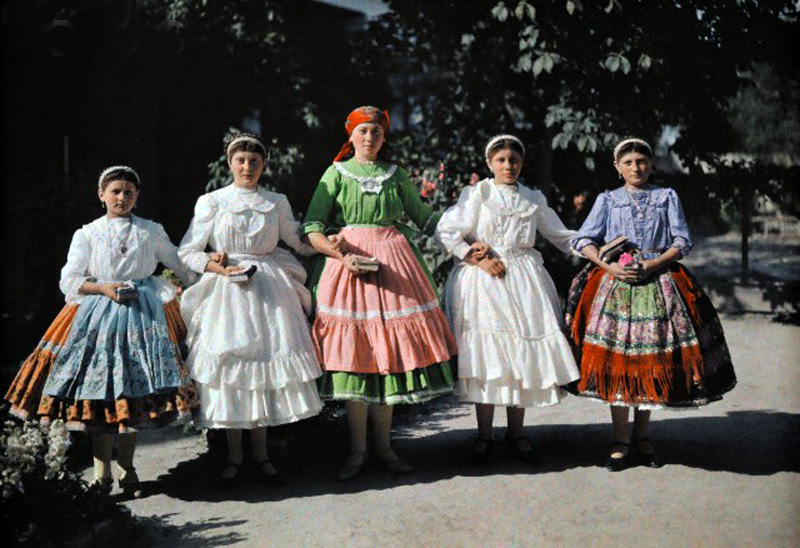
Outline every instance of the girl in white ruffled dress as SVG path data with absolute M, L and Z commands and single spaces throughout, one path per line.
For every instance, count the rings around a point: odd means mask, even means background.
M 304 286 L 305 271 L 289 252 L 276 247 L 280 239 L 301 254 L 313 254 L 313 249 L 300 241 L 299 229 L 286 196 L 259 187 L 258 182 L 264 168 L 266 148 L 255 136 L 243 134 L 228 142 L 226 152 L 234 183 L 198 198 L 191 224 L 179 247 L 179 255 L 188 267 L 202 274 L 200 281 L 184 292 L 180 308 L 187 326 L 188 366 L 202 403 L 194 422 L 203 427 L 225 429 L 228 446 L 228 462 L 221 475 L 224 482 L 237 478 L 243 458 L 241 436 L 242 429 L 250 430 L 252 456 L 264 482 L 277 483 L 283 481 L 268 458 L 266 447 L 266 426 L 289 423 L 318 414 L 322 407 L 315 380 L 322 374 L 312 343 L 303 306 L 310 307 L 310 294 Z M 236 282 L 230 277 L 253 266 L 257 267 L 255 273 L 245 281 Z
M 522 435 L 525 407 L 557 405 L 563 394 L 560 387 L 578 378 L 579 374 L 570 346 L 563 333 L 562 312 L 553 282 L 543 266 L 541 254 L 534 249 L 537 231 L 563 252 L 570 252 L 569 239 L 575 232 L 566 229 L 541 192 L 517 184 L 524 160 L 524 145 L 514 135 L 499 135 L 490 140 L 485 149 L 486 162 L 494 176 L 464 189 L 457 203 L 445 212 L 438 224 L 436 234 L 441 245 L 460 260 L 451 272 L 444 291 L 444 308 L 458 343 L 458 384 L 461 400 L 476 403 L 478 434 L 472 449 L 474 459 L 481 463 L 489 456 L 492 446 L 492 423 L 495 405 L 507 406 L 508 427 L 505 440 L 518 457 L 528 460 L 533 458 L 533 445 Z

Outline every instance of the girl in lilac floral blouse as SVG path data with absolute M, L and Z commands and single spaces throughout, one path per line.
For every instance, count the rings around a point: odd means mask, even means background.
M 660 463 L 647 434 L 651 409 L 698 406 L 717 400 L 735 385 L 736 380 L 721 326 L 714 308 L 696 280 L 677 260 L 687 255 L 692 248 L 692 242 L 679 198 L 673 189 L 656 187 L 648 182 L 652 167 L 653 154 L 650 146 L 640 139 L 625 139 L 614 149 L 614 165 L 625 183 L 623 187 L 601 193 L 571 245 L 592 262 L 573 280 L 567 307 L 567 322 L 582 377 L 569 388 L 578 395 L 599 399 L 610 403 L 615 442 L 606 466 L 613 472 L 636 463 L 658 468 Z M 618 252 L 601 253 L 602 246 L 622 237 Z M 629 407 L 635 408 L 632 432 L 629 423 Z

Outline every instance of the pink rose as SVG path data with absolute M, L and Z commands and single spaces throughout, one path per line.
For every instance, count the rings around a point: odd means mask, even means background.
M 635 260 L 633 256 L 627 252 L 623 252 L 618 261 L 619 265 L 624 267 L 629 265 L 635 262 Z

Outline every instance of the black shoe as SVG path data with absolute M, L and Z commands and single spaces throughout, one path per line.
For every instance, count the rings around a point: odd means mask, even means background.
M 636 451 L 636 460 L 637 464 L 653 468 L 659 468 L 663 465 L 655 451 L 649 452 L 644 452 L 641 450 L 640 443 L 651 443 L 650 439 L 646 437 L 641 438 L 637 438 L 633 440 L 634 448 Z
M 630 442 L 615 441 L 612 446 L 612 453 L 617 452 L 613 450 L 615 446 L 620 446 L 628 449 L 623 456 L 619 457 L 609 456 L 606 462 L 606 468 L 612 472 L 617 472 L 623 470 L 628 467 L 630 454 Z
M 276 486 L 283 486 L 287 484 L 286 478 L 277 470 L 273 473 L 266 473 L 263 468 L 265 464 L 271 464 L 269 459 L 265 460 L 254 464 L 257 468 L 257 475 L 261 483 Z
M 238 482 L 240 478 L 240 472 L 241 464 L 232 463 L 228 461 L 223 469 L 223 472 L 229 468 L 233 468 L 235 472 L 232 476 L 228 477 L 220 475 L 217 480 L 217 488 L 227 488 L 232 486 Z
M 470 460 L 473 465 L 481 465 L 485 463 L 490 459 L 493 447 L 493 439 L 488 440 L 478 437 L 473 442 L 470 455 Z
M 537 461 L 537 456 L 533 445 L 530 439 L 524 436 L 520 436 L 515 438 L 511 438 L 506 434 L 504 440 L 506 444 L 512 451 L 517 458 L 522 461 L 531 463 Z

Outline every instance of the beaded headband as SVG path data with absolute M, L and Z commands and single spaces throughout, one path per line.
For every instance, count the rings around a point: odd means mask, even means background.
M 98 179 L 98 188 L 102 188 L 102 183 L 109 174 L 115 171 L 124 171 L 132 174 L 136 180 L 138 186 L 141 184 L 140 179 L 138 175 L 134 169 L 128 166 L 119 165 L 109 167 L 102 171 Z
M 266 154 L 266 148 L 264 144 L 258 139 L 254 137 L 247 135 L 241 135 L 231 140 L 226 147 L 226 157 L 230 157 L 230 151 L 233 146 L 238 143 L 243 142 L 250 142 L 258 145 Z
M 639 144 L 647 148 L 647 149 L 652 157 L 653 153 L 651 146 L 645 141 L 639 138 L 627 138 L 620 142 L 615 146 L 613 154 L 615 162 L 618 158 L 618 154 L 622 147 L 628 144 L 635 143 Z
M 490 161 L 489 153 L 491 148 L 498 142 L 502 140 L 510 140 L 516 142 L 520 146 L 522 150 L 524 156 L 525 151 L 525 147 L 521 140 L 517 137 L 513 135 L 509 134 L 501 134 L 493 137 L 489 140 L 485 148 L 485 157 L 488 165 Z

